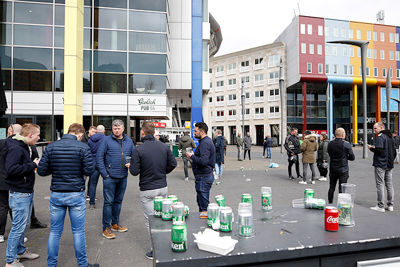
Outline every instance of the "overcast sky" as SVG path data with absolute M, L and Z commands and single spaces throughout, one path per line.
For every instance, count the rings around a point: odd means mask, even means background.
M 299 15 L 299 8 L 302 15 L 357 21 L 375 23 L 376 21 L 376 13 L 380 10 L 384 10 L 385 14 L 385 24 L 400 26 L 400 0 L 290 0 L 209 0 L 209 10 L 220 25 L 223 37 L 223 41 L 217 56 L 273 42 L 278 36 L 291 22 L 295 14 Z

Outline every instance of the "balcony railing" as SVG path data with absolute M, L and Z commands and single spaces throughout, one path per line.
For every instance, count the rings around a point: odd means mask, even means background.
M 215 75 L 215 77 L 219 77 L 224 76 L 225 72 L 224 74 L 224 71 L 219 71 L 221 72 L 216 72 Z
M 240 67 L 240 72 L 245 72 L 250 71 L 251 67 L 250 69 L 250 66 L 241 67 L 243 66 Z
M 254 86 L 263 86 L 264 84 L 264 80 L 257 80 L 259 81 L 254 81 Z
M 236 90 L 237 89 L 237 85 L 235 84 L 231 84 L 233 85 L 228 85 L 228 90 Z
M 264 69 L 264 63 L 260 64 L 256 64 L 253 66 L 253 70 L 257 70 Z
M 224 91 L 224 86 L 220 86 L 215 88 L 217 89 L 214 91 L 219 92 Z
M 254 119 L 264 119 L 264 114 L 263 113 L 261 114 L 256 114 L 254 115 Z
M 227 71 L 227 75 L 231 75 L 236 73 L 236 68 L 234 69 L 228 69 Z
M 217 116 L 215 119 L 215 121 L 224 121 L 224 117 L 222 116 Z
M 269 113 L 268 116 L 268 118 L 280 118 L 280 113 Z
M 280 96 L 279 95 L 275 95 L 271 96 L 272 95 L 268 96 L 268 101 L 279 101 L 280 100 Z
M 255 103 L 259 103 L 264 102 L 264 97 L 255 97 L 254 102 Z
M 250 119 L 250 115 L 249 114 L 245 114 L 244 119 L 245 120 L 249 120 Z M 240 116 L 240 120 L 242 120 L 243 116 L 241 114 Z
M 228 116 L 228 121 L 236 121 L 237 120 L 237 116 L 235 115 L 231 115 L 233 116 Z
M 219 101 L 215 102 L 217 107 L 225 106 L 224 105 L 224 101 Z
M 227 106 L 228 104 L 228 106 L 237 105 L 237 100 L 228 100 Z

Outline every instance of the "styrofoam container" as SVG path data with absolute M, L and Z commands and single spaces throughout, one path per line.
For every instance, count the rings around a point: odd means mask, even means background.
M 214 253 L 221 255 L 226 255 L 233 250 L 235 246 L 238 241 L 233 239 L 229 239 L 233 241 L 227 242 L 220 242 L 218 246 L 214 243 L 204 242 L 204 240 L 194 240 L 195 243 L 197 243 L 199 249 L 202 250 Z

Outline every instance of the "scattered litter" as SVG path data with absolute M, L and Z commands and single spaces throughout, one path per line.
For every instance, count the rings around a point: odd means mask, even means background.
M 199 249 L 211 252 L 222 255 L 225 255 L 232 251 L 238 241 L 234 239 L 233 239 L 229 236 L 220 237 L 218 232 L 214 231 L 210 229 L 206 229 L 202 232 L 194 233 L 195 238 L 194 242 L 197 243 Z
M 244 181 L 249 182 L 252 180 L 249 178 L 248 178 Z
M 279 164 L 277 163 L 270 163 L 269 166 L 269 168 L 278 168 L 279 166 Z

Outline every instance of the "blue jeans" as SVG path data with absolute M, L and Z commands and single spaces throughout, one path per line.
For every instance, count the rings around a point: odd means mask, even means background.
M 222 176 L 223 172 L 223 169 L 221 161 L 220 163 L 215 163 L 215 167 L 216 175 L 221 176 Z
M 12 263 L 16 259 L 18 254 L 22 254 L 25 252 L 26 248 L 24 244 L 25 231 L 30 221 L 30 219 L 33 201 L 33 193 L 25 193 L 13 192 L 9 191 L 9 205 L 12 211 L 12 227 L 8 238 L 6 254 L 6 263 Z
M 271 158 L 271 147 L 267 147 L 267 157 L 270 158 Z
M 96 190 L 97 188 L 98 181 L 100 174 L 97 168 L 96 167 L 94 173 L 90 176 L 89 181 L 89 191 L 88 189 L 90 199 L 89 202 L 90 205 L 95 205 Z
M 68 209 L 71 224 L 71 228 L 73 235 L 75 254 L 79 267 L 88 267 L 88 261 L 86 252 L 85 229 L 85 220 L 86 204 L 85 191 L 80 192 L 52 192 L 50 199 L 49 208 L 51 220 L 51 225 L 48 243 L 48 251 L 47 266 L 50 267 L 57 266 L 58 259 L 59 243 L 63 230 L 65 217 L 67 209 Z
M 103 193 L 104 197 L 103 216 L 103 232 L 107 227 L 110 228 L 111 224 L 119 224 L 119 219 L 122 203 L 122 202 L 127 185 L 127 178 L 114 178 L 108 177 L 110 178 L 103 178 Z
M 197 202 L 199 207 L 199 211 L 201 212 L 203 211 L 207 211 L 207 209 L 209 202 L 209 195 L 211 187 L 213 183 L 214 179 L 213 174 L 209 176 L 195 177 L 195 187 L 197 194 Z

